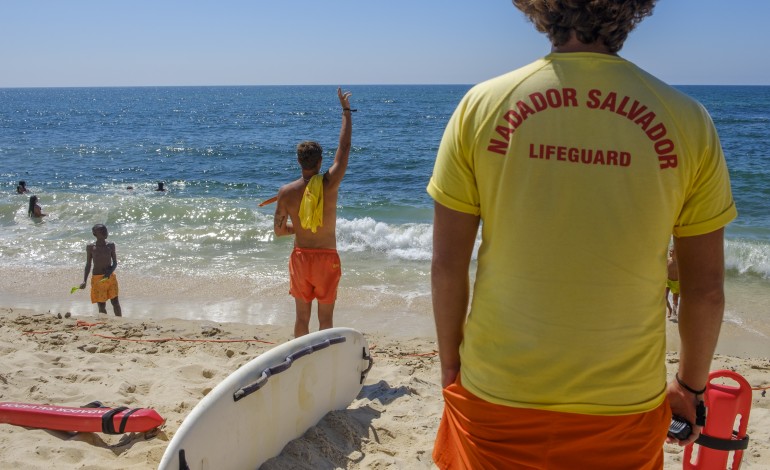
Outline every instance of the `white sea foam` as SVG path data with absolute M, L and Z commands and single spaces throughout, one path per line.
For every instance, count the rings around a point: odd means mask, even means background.
M 432 224 L 409 223 L 405 224 L 389 224 L 366 217 L 351 220 L 339 219 L 337 223 L 338 239 L 338 249 L 342 251 L 358 252 L 371 251 L 385 254 L 389 257 L 413 261 L 430 261 L 432 250 Z
M 751 240 L 726 240 L 725 245 L 725 264 L 727 269 L 736 271 L 741 274 L 751 274 L 758 275 L 766 279 L 770 279 L 770 244 Z

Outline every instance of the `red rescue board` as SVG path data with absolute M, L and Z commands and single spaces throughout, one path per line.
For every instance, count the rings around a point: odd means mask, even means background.
M 124 407 L 115 408 L 71 407 L 26 403 L 0 402 L 0 423 L 5 423 L 20 426 L 53 430 L 87 432 L 101 432 L 109 434 L 120 434 L 128 432 L 144 432 L 149 431 L 163 424 L 165 420 L 154 409 L 140 408 L 131 409 Z

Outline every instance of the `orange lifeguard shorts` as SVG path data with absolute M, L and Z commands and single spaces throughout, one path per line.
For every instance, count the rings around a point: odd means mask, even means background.
M 339 255 L 335 249 L 311 249 L 295 247 L 289 259 L 290 289 L 289 294 L 308 303 L 317 298 L 320 304 L 333 304 L 336 300 L 337 290 L 341 275 L 341 265 Z
M 434 446 L 433 459 L 440 469 L 471 469 L 475 470 L 510 469 L 597 469 L 608 470 L 612 469 L 663 470 L 663 447 L 670 421 L 671 412 L 667 401 L 652 411 L 638 414 L 615 416 L 600 416 L 511 407 L 490 403 L 477 397 L 462 387 L 459 379 L 443 390 L 445 408 Z
M 108 279 L 101 281 L 105 277 L 102 275 L 92 275 L 91 282 L 91 299 L 92 303 L 98 303 L 105 302 L 113 298 L 118 297 L 119 292 L 117 278 L 113 272 Z

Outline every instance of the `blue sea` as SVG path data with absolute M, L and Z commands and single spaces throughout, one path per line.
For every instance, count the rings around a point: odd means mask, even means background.
M 145 305 L 133 309 L 136 315 L 167 315 L 254 322 L 275 321 L 275 316 L 293 312 L 293 304 L 287 293 L 287 258 L 293 242 L 290 238 L 275 239 L 271 229 L 274 206 L 258 207 L 258 203 L 273 196 L 281 185 L 299 176 L 294 147 L 301 140 L 318 140 L 325 150 L 324 170 L 330 164 L 337 146 L 341 116 L 335 86 L 249 86 L 245 87 L 24 88 L 0 91 L 0 273 L 67 272 L 67 286 L 80 283 L 85 259 L 84 246 L 93 240 L 90 229 L 94 223 L 105 223 L 118 250 L 119 272 L 136 279 L 153 279 L 153 285 L 121 283 L 124 313 L 132 315 L 132 298 L 144 298 Z M 406 324 L 411 315 L 429 315 L 432 202 L 425 191 L 444 126 L 468 86 L 362 86 L 349 86 L 353 94 L 353 149 L 338 204 L 338 244 L 344 271 L 339 303 L 363 303 Z M 681 90 L 705 104 L 718 128 L 730 170 L 739 217 L 725 230 L 729 320 L 750 329 L 770 319 L 770 139 L 770 86 L 679 86 Z M 227 286 L 206 295 L 229 297 L 217 303 L 196 301 L 194 312 L 180 315 L 179 289 L 191 288 L 179 279 L 195 279 L 192 285 Z M 45 290 L 42 276 L 29 289 L 59 307 L 91 312 L 85 297 L 70 296 L 68 289 Z M 28 197 L 15 195 L 17 181 L 24 180 L 49 216 L 38 222 L 27 217 Z M 0 305 L 32 304 L 23 294 L 26 287 L 6 281 Z M 164 305 L 161 283 L 170 285 L 165 296 L 178 301 Z M 158 182 L 165 182 L 166 192 L 154 191 Z M 236 284 L 249 292 L 234 294 Z M 197 299 L 195 291 L 182 297 Z

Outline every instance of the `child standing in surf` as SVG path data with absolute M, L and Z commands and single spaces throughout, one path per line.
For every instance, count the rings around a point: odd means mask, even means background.
M 92 227 L 92 232 L 96 239 L 94 243 L 88 244 L 86 248 L 87 258 L 84 273 L 84 280 L 79 289 L 84 289 L 93 263 L 93 273 L 91 281 L 91 301 L 98 304 L 99 313 L 107 314 L 106 305 L 107 299 L 111 302 L 115 316 L 122 316 L 122 312 L 118 297 L 118 283 L 114 271 L 117 266 L 116 248 L 114 242 L 107 242 L 108 232 L 107 227 L 102 224 L 97 224 Z

